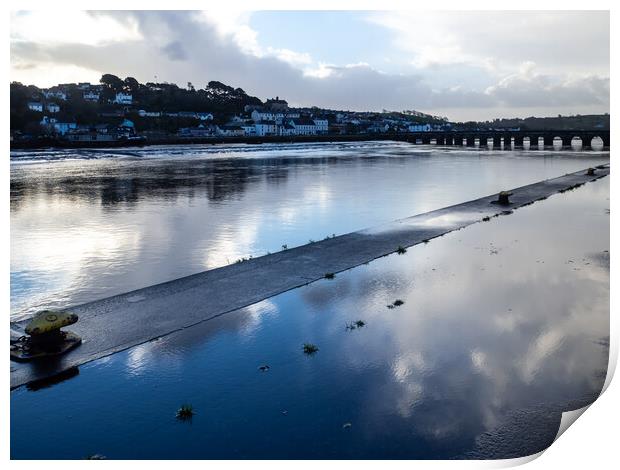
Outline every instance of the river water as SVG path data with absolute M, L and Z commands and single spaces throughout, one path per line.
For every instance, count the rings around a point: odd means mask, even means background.
M 393 459 L 509 458 L 529 455 L 549 446 L 557 432 L 562 412 L 581 407 L 595 400 L 605 380 L 609 349 L 609 177 L 494 218 L 352 269 L 288 292 L 159 339 L 82 366 L 63 381 L 34 384 L 11 392 L 11 457 L 81 459 L 96 453 L 112 459 L 304 458 Z M 180 230 L 187 230 L 189 214 L 225 214 L 219 204 L 240 209 L 223 229 L 241 238 L 244 218 L 278 221 L 278 208 L 295 207 L 292 199 L 310 188 L 327 187 L 323 203 L 317 194 L 302 206 L 311 215 L 292 214 L 286 234 L 293 243 L 322 234 L 330 220 L 344 231 L 418 211 L 585 166 L 603 157 L 419 153 L 396 146 L 344 150 L 351 154 L 380 154 L 361 163 L 354 155 L 312 163 L 282 163 L 286 177 L 270 183 L 265 161 L 243 191 L 218 199 L 209 199 L 202 174 L 200 190 L 187 183 L 158 192 L 153 181 L 137 192 L 134 205 L 127 199 L 107 207 L 95 182 L 69 194 L 41 196 L 45 202 L 88 207 L 97 221 L 124 216 L 125 223 L 150 224 L 135 240 L 137 259 L 147 259 L 143 237 L 161 246 L 149 252 L 154 267 L 168 259 L 180 270 L 181 259 L 191 259 L 192 247 L 175 242 L 174 220 Z M 266 250 L 282 239 L 262 227 L 239 243 L 247 250 Z M 178 421 L 174 413 L 183 403 L 192 405 L 196 413 L 189 421 Z M 145 206 L 157 204 L 166 220 L 157 229 Z M 212 240 L 217 227 L 206 227 L 190 240 Z M 216 162 L 201 159 L 197 165 L 212 176 Z M 147 163 L 155 167 L 178 168 L 167 160 Z M 306 356 L 302 344 L 313 343 L 319 350 Z M 92 258 L 102 272 L 117 269 Z M 348 217 L 338 217 L 337 207 L 349 209 Z M 58 213 L 41 211 L 58 224 Z M 261 200 L 268 200 L 276 207 L 262 207 Z M 89 220 L 85 207 L 78 220 Z M 33 440 L 33 430 L 45 438 Z M 266 195 L 273 190 L 283 199 Z M 244 168 L 259 162 L 241 162 Z
M 124 292 L 232 263 L 243 257 L 257 256 L 331 236 L 358 230 L 570 172 L 609 161 L 609 153 L 542 150 L 512 151 L 427 147 L 391 142 L 365 142 L 324 144 L 180 146 L 136 149 L 18 152 L 11 153 L 11 319 L 21 319 L 42 308 L 61 308 Z

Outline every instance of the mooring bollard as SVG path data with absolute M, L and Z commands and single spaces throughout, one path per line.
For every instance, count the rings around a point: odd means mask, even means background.
M 511 192 L 506 191 L 502 191 L 498 194 L 498 198 L 497 203 L 501 205 L 508 205 L 510 204 L 509 197 L 514 194 Z
M 586 175 L 588 176 L 592 176 L 595 175 L 595 169 L 593 168 L 588 168 Z

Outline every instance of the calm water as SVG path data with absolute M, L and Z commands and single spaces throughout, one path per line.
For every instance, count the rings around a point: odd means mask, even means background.
M 579 407 L 593 400 L 603 384 L 607 367 L 609 334 L 609 177 L 468 228 L 337 275 L 334 280 L 321 280 L 203 324 L 81 367 L 77 376 L 43 389 L 21 388 L 11 393 L 11 453 L 13 458 L 81 458 L 96 453 L 115 458 L 501 458 L 527 455 L 547 447 L 557 432 L 561 411 Z M 456 155 L 455 162 L 481 160 L 476 169 L 505 184 L 516 175 L 488 167 L 527 169 L 521 160 L 551 174 L 571 163 L 582 166 L 584 161 L 532 159 L 516 156 L 500 161 L 473 155 Z M 442 156 L 409 155 L 436 186 L 425 194 L 437 201 L 450 199 L 440 188 L 465 194 L 454 182 L 445 187 L 433 176 L 449 167 Z M 378 165 L 394 177 L 423 182 L 407 159 L 386 157 L 367 162 L 370 176 Z M 319 173 L 338 172 L 340 186 L 360 163 L 339 161 L 320 165 Z M 286 163 L 290 178 L 298 182 L 283 194 L 300 191 L 300 175 L 313 170 Z M 197 412 L 191 422 L 177 422 L 175 412 L 182 403 L 191 403 Z M 302 343 L 315 343 L 320 350 L 312 356 L 303 355 Z M 267 173 L 261 172 L 254 188 L 268 188 Z M 372 220 L 398 215 L 391 206 Z M 364 327 L 347 331 L 347 323 L 363 319 Z M 392 310 L 385 307 L 398 298 L 406 303 Z M 55 438 L 32 441 L 34 427 L 40 435 Z M 267 373 L 257 370 L 263 364 L 271 366 Z M 404 181 L 396 184 L 404 192 L 407 185 Z
M 387 142 L 364 142 L 344 144 L 325 144 L 150 147 L 138 150 L 17 152 L 11 154 L 11 316 L 15 320 L 42 308 L 61 308 L 132 290 L 231 263 L 238 259 L 280 250 L 284 244 L 290 247 L 405 217 L 609 161 L 609 152 L 540 151 L 518 152 L 426 148 Z

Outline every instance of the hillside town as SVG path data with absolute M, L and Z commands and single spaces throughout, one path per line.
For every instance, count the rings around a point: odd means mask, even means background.
M 560 116 L 549 118 L 501 119 L 481 123 L 477 122 L 455 123 L 444 117 L 434 116 L 413 110 L 372 112 L 290 107 L 287 101 L 277 96 L 264 102 L 258 98 L 248 95 L 240 88 L 234 88 L 213 80 L 204 89 L 197 89 L 190 81 L 185 88 L 175 84 L 149 82 L 142 84 L 130 76 L 124 79 L 105 73 L 98 84 L 84 83 L 61 84 L 44 89 L 15 82 L 11 83 L 11 142 L 34 142 L 42 139 L 54 142 L 98 143 L 127 141 L 140 142 L 154 142 L 172 139 L 176 141 L 210 139 L 279 136 L 283 137 L 341 135 L 368 135 L 410 133 L 472 129 L 543 129 L 550 126 L 555 129 L 572 128 L 609 129 L 609 115 L 573 116 Z
M 105 74 L 99 84 L 83 83 L 62 84 L 45 89 L 11 83 L 11 140 L 51 137 L 66 141 L 89 142 L 152 139 L 171 137 L 192 139 L 218 137 L 308 136 L 335 134 L 372 134 L 392 132 L 418 132 L 447 129 L 452 125 L 446 119 L 428 115 L 414 111 L 396 112 L 372 112 L 338 111 L 316 108 L 290 108 L 288 102 L 278 96 L 264 102 L 218 82 L 212 82 L 203 90 L 196 90 L 190 82 L 185 90 L 172 84 L 149 83 L 142 85 L 130 77 L 124 80 Z M 160 97 L 172 95 L 172 100 L 180 91 L 183 98 L 173 102 Z

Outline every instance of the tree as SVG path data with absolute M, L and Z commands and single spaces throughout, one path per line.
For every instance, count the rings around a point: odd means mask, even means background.
M 112 74 L 103 74 L 100 80 L 101 84 L 115 92 L 119 92 L 123 90 L 124 84 L 123 80 L 116 76 Z
M 127 77 L 124 81 L 124 88 L 129 91 L 133 93 L 134 93 L 139 90 L 140 85 L 138 81 L 135 78 L 131 77 Z

